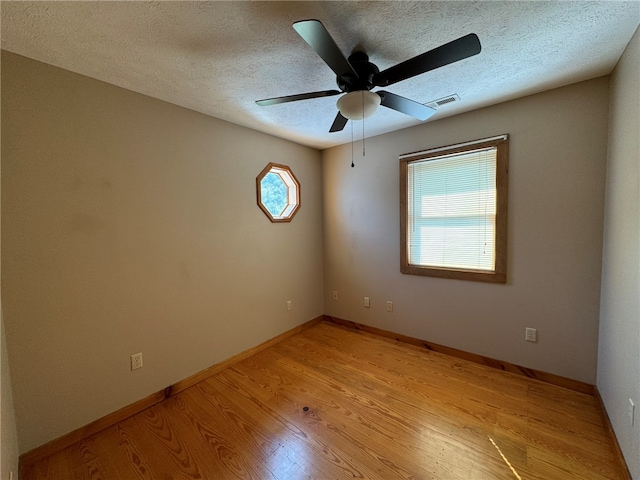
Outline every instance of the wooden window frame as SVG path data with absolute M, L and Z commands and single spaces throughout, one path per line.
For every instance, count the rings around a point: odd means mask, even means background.
M 508 193 L 509 135 L 505 135 L 441 147 L 424 151 L 405 154 L 400 156 L 400 208 L 401 272 L 407 274 L 464 280 L 497 283 L 506 283 L 507 257 L 507 229 Z M 408 240 L 408 165 L 413 162 L 491 147 L 496 147 L 496 196 L 495 243 L 495 266 L 493 271 L 447 268 L 443 267 L 421 266 L 409 263 Z
M 300 208 L 301 204 L 301 190 L 300 183 L 289 166 L 270 162 L 260 173 L 256 178 L 257 204 L 269 219 L 272 223 L 282 223 L 291 222 L 293 218 Z M 283 182 L 287 187 L 287 197 L 288 195 L 287 208 L 282 212 L 287 212 L 283 215 L 279 216 L 274 216 L 262 202 L 262 192 L 261 183 L 263 178 L 270 173 L 276 173 L 281 177 Z

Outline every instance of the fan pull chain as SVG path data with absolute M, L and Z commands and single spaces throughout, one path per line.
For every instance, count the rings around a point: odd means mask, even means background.
M 362 143 L 363 151 L 362 156 L 365 157 L 365 137 L 364 116 L 364 90 L 362 90 L 361 93 L 362 101 L 361 105 L 362 105 L 362 133 L 362 139 L 363 139 Z
M 363 122 L 362 127 L 363 127 L 362 138 L 362 156 L 365 157 L 365 134 L 364 121 L 364 117 L 362 121 Z
M 351 123 L 351 146 L 352 160 L 351 165 L 352 169 L 355 165 L 354 164 L 354 147 L 353 128 L 353 121 L 349 123 Z

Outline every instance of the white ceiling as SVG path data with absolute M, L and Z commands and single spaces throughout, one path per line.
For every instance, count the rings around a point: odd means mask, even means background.
M 456 93 L 462 101 L 443 106 L 429 121 L 610 73 L 640 22 L 640 1 L 543 1 L 301 2 L 155 2 L 137 1 L 123 2 L 1 1 L 2 45 L 3 49 L 251 128 L 320 149 L 351 141 L 353 123 L 355 139 L 362 137 L 362 122 L 352 122 L 340 133 L 327 132 L 336 114 L 335 96 L 264 107 L 256 106 L 254 100 L 336 88 L 335 75 L 291 27 L 296 20 L 315 18 L 321 20 L 346 57 L 356 48 L 363 48 L 381 70 L 469 33 L 477 33 L 483 46 L 480 54 L 388 87 L 391 92 L 424 103 Z M 383 107 L 365 121 L 366 137 L 416 125 L 420 121 Z

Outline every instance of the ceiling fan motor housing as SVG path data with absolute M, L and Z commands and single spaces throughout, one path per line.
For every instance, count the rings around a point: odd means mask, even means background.
M 341 91 L 346 92 L 365 90 L 370 90 L 375 86 L 373 80 L 375 75 L 379 73 L 378 67 L 369 61 L 368 55 L 364 52 L 360 51 L 356 51 L 348 57 L 348 61 L 359 77 L 354 78 L 352 74 L 347 73 L 336 78 L 337 84 Z

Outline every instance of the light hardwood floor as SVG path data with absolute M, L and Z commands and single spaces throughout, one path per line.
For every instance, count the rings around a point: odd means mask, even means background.
M 621 478 L 594 397 L 516 375 L 329 323 L 324 322 L 279 343 L 142 412 L 25 469 L 21 480 L 57 479 L 251 479 L 266 480 L 331 479 L 554 480 L 579 479 L 608 480 Z

